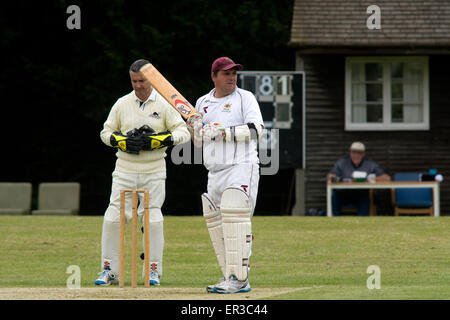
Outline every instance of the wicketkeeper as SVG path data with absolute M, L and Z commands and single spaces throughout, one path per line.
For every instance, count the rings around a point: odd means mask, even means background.
M 197 113 L 190 117 L 187 122 L 194 141 L 198 147 L 203 140 L 203 154 L 204 164 L 208 171 L 207 193 L 202 194 L 203 213 L 210 236 L 223 276 L 218 283 L 207 287 L 207 291 L 213 293 L 230 293 L 247 292 L 251 290 L 248 278 L 248 273 L 250 268 L 249 261 L 253 236 L 251 220 L 256 203 L 259 178 L 259 161 L 257 151 L 257 141 L 262 134 L 263 126 L 263 121 L 257 100 L 251 92 L 236 87 L 237 70 L 242 70 L 244 66 L 234 63 L 229 57 L 222 57 L 215 60 L 211 69 L 211 77 L 215 87 L 207 94 L 198 99 L 196 105 Z
M 129 70 L 133 91 L 117 100 L 111 110 L 100 134 L 102 140 L 106 145 L 117 148 L 117 159 L 115 169 L 112 175 L 112 188 L 109 205 L 105 213 L 102 232 L 102 255 L 101 259 L 102 270 L 94 284 L 105 286 L 118 282 L 119 256 L 120 212 L 120 189 L 149 189 L 150 199 L 150 285 L 159 285 L 162 274 L 162 265 L 164 241 L 163 230 L 163 216 L 161 210 L 165 197 L 166 164 L 165 159 L 167 147 L 190 141 L 190 134 L 185 123 L 181 117 L 169 103 L 157 93 L 139 71 L 141 67 L 149 62 L 141 59 L 134 62 Z M 125 214 L 127 223 L 131 218 L 131 194 L 127 193 Z M 139 194 L 138 217 L 142 221 L 143 213 L 143 194 Z

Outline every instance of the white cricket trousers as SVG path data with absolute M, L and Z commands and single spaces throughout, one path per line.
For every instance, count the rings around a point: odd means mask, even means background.
M 165 187 L 166 171 L 148 174 L 146 173 L 126 173 L 114 171 L 112 175 L 112 188 L 109 205 L 105 213 L 104 217 L 102 233 L 102 269 L 106 261 L 110 266 L 112 272 L 118 275 L 119 267 L 120 224 L 120 191 L 123 189 L 142 189 L 149 190 L 150 206 L 150 263 L 155 264 L 158 274 L 162 277 L 162 263 L 164 243 L 163 226 L 163 217 L 161 209 L 165 199 Z M 131 193 L 127 193 L 125 203 L 125 214 L 127 223 L 131 220 L 132 214 L 131 197 Z M 139 193 L 138 219 L 142 223 L 144 207 L 144 194 Z M 142 236 L 143 245 L 144 247 L 144 240 Z
M 259 177 L 259 165 L 254 163 L 244 163 L 240 164 L 237 164 L 225 169 L 218 171 L 208 171 L 208 178 L 207 193 L 216 206 L 216 207 L 220 208 L 222 195 L 226 188 L 231 187 L 241 188 L 249 197 L 251 203 L 252 215 L 255 209 L 258 191 Z

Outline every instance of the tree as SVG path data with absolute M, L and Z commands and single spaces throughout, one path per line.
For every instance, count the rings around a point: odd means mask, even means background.
M 65 1 L 32 2 L 33 1 L 2 2 L 0 13 L 0 49 L 7 55 L 2 61 L 0 88 L 4 103 L 6 140 L 3 145 L 2 168 L 9 168 L 0 174 L 2 181 L 31 181 L 35 185 L 44 181 L 78 181 L 82 183 L 82 210 L 99 210 L 106 206 L 110 190 L 110 175 L 114 166 L 114 152 L 100 142 L 99 133 L 110 109 L 117 98 L 131 91 L 128 75 L 128 66 L 137 58 L 148 58 L 192 104 L 200 96 L 211 89 L 210 66 L 215 58 L 225 55 L 244 65 L 247 70 L 288 70 L 294 68 L 294 53 L 287 48 L 293 4 L 293 0 L 271 1 L 202 1 L 196 0 L 174 1 L 112 0 L 107 2 L 93 1 L 76 1 L 81 11 L 81 29 L 67 29 L 66 21 L 70 15 L 66 11 L 71 2 Z M 173 183 L 178 184 L 181 178 L 173 175 Z

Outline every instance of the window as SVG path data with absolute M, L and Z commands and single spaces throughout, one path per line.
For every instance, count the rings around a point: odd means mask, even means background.
M 355 130 L 429 130 L 428 75 L 428 57 L 349 57 L 346 61 L 345 129 L 350 131 Z

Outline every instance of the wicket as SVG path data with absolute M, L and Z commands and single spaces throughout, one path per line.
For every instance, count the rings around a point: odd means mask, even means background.
M 132 193 L 132 272 L 132 287 L 137 288 L 137 261 L 138 257 L 137 248 L 137 231 L 138 217 L 137 213 L 138 205 L 138 193 L 144 193 L 144 214 L 143 218 L 144 240 L 144 283 L 145 287 L 150 287 L 149 278 L 150 269 L 149 252 L 149 206 L 150 208 L 149 194 L 148 190 L 138 189 L 123 189 L 120 193 L 120 244 L 119 275 L 119 287 L 123 289 L 125 281 L 124 277 L 125 251 L 125 226 L 126 222 L 125 213 L 125 197 L 126 193 Z

